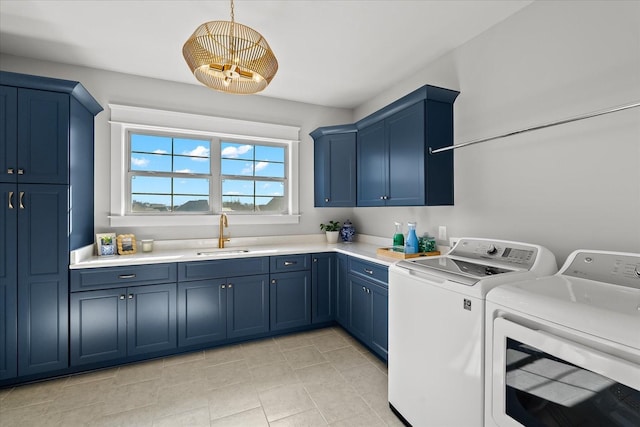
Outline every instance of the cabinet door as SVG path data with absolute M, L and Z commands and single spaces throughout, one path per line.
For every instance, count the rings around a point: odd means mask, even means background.
M 296 272 L 273 274 L 271 276 L 270 297 L 270 323 L 272 331 L 285 329 L 307 325 L 311 324 L 311 275 L 309 271 L 300 271 Z
M 354 207 L 356 203 L 356 132 L 339 134 L 331 134 L 323 136 L 316 141 L 314 146 L 315 186 L 315 207 Z
M 68 158 L 69 136 L 69 96 L 61 93 L 27 89 L 18 89 L 18 146 L 17 161 L 18 174 L 22 169 L 23 173 L 19 175 L 18 181 L 24 183 L 69 184 L 69 162 Z
M 17 182 L 17 89 L 14 87 L 0 86 L 0 182 Z
M 368 287 L 370 291 L 371 303 L 371 317 L 372 321 L 371 338 L 370 346 L 378 355 L 387 361 L 388 351 L 388 288 L 371 283 Z
M 424 102 L 420 102 L 385 119 L 386 134 L 388 153 L 388 188 L 386 206 L 419 206 L 425 204 L 425 146 Z
M 312 255 L 313 259 L 312 266 L 312 296 L 311 294 L 312 307 L 311 311 L 312 317 L 312 324 L 332 321 L 335 317 L 336 283 L 336 254 L 326 253 L 323 254 L 316 254 Z
M 222 279 L 179 283 L 178 287 L 178 346 L 185 346 L 215 342 L 226 339 L 226 322 L 227 318 L 226 307 L 226 282 Z
M 384 121 L 381 121 L 360 130 L 357 137 L 357 206 L 385 206 L 385 198 L 388 194 L 387 184 L 388 174 L 388 155 L 385 140 L 385 130 Z
M 369 283 L 350 274 L 349 279 L 349 300 L 350 304 L 349 313 L 349 331 L 363 342 L 369 344 L 371 333 L 371 298 L 368 289 Z
M 176 284 L 151 285 L 127 288 L 127 347 L 129 356 L 176 348 L 177 339 L 176 298 Z
M 70 361 L 72 366 L 104 361 L 126 357 L 127 309 L 126 288 L 95 291 L 79 292 L 70 294 Z
M 343 254 L 337 254 L 336 258 L 337 262 L 336 301 L 336 319 L 339 324 L 348 329 L 349 325 L 349 293 L 348 270 L 348 257 Z
M 0 193 L 2 204 L 0 210 L 0 380 L 15 377 L 17 373 L 17 209 L 16 198 L 17 186 L 13 184 L 0 184 Z M 12 199 L 8 199 L 10 194 L 13 194 Z
M 229 278 L 227 282 L 227 338 L 234 338 L 252 335 L 262 333 L 269 331 L 269 310 L 268 275 L 258 275 L 256 276 L 250 276 Z
M 61 185 L 24 184 L 18 186 L 17 208 L 18 216 L 18 375 L 29 375 L 68 367 L 68 215 L 68 187 Z

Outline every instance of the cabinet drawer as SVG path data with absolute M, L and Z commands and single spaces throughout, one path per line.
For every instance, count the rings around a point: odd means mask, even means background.
M 77 291 L 93 289 L 108 289 L 118 287 L 127 286 L 131 284 L 139 285 L 168 283 L 175 282 L 177 277 L 177 266 L 174 262 L 167 264 L 137 265 L 122 267 L 109 267 L 89 269 L 80 269 L 71 271 L 71 291 Z
M 357 258 L 349 257 L 349 272 L 360 277 L 364 277 L 370 280 L 374 280 L 387 286 L 388 282 L 388 268 L 382 265 L 362 260 Z
M 311 263 L 311 256 L 308 254 L 296 254 L 292 255 L 272 256 L 270 262 L 270 269 L 271 273 L 306 270 L 310 269 Z
M 248 258 L 232 259 L 205 261 L 184 262 L 178 264 L 178 282 L 188 281 L 243 276 L 262 274 L 267 274 L 269 271 L 269 257 L 250 257 Z

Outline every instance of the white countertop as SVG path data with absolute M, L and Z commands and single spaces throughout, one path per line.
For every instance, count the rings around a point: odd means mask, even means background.
M 357 241 L 350 243 L 327 244 L 324 234 L 315 234 L 311 235 L 248 237 L 232 238 L 231 242 L 225 244 L 225 249 L 217 249 L 217 239 L 205 239 L 162 241 L 154 241 L 154 252 L 144 253 L 140 251 L 132 255 L 98 256 L 93 255 L 93 245 L 73 252 L 71 258 L 70 269 L 79 269 L 176 262 L 201 261 L 295 254 L 329 252 L 337 252 L 389 266 L 395 263 L 398 259 L 380 256 L 376 254 L 377 248 L 390 246 L 392 240 L 373 236 L 357 236 Z M 208 252 L 208 255 L 198 255 L 199 252 Z M 233 252 L 247 249 L 249 252 Z

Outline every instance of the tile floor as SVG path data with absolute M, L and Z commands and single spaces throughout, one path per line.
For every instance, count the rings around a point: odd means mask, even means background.
M 335 327 L 272 338 L 160 359 L 6 389 L 0 389 L 0 426 L 172 426 L 342 426 L 402 426 L 387 406 L 387 370 L 385 365 L 341 328 Z

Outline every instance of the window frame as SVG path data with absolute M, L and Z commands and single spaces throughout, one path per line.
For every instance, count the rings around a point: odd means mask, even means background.
M 288 195 L 286 214 L 262 214 L 253 212 L 241 213 L 226 213 L 233 216 L 233 225 L 299 224 L 299 127 L 240 120 L 113 104 L 108 104 L 111 112 L 111 184 L 109 221 L 112 227 L 125 226 L 195 226 L 216 225 L 221 211 L 215 211 L 216 207 L 211 205 L 212 211 L 205 214 L 201 212 L 131 213 L 127 200 L 130 196 L 129 164 L 130 160 L 129 141 L 129 133 L 160 134 L 190 138 L 209 139 L 211 143 L 211 204 L 222 203 L 219 156 L 220 150 L 220 141 L 245 142 L 254 145 L 284 145 L 288 154 L 285 160 L 285 176 L 287 180 L 284 193 Z M 218 161 L 213 159 L 214 149 L 218 152 Z

